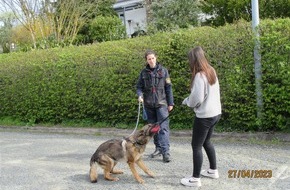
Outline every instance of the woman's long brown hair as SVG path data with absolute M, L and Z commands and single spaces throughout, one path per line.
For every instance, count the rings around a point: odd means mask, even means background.
M 198 72 L 202 72 L 206 77 L 210 85 L 214 85 L 217 79 L 217 78 L 215 70 L 209 63 L 205 56 L 203 49 L 199 46 L 196 47 L 189 51 L 188 56 L 189 64 L 192 75 L 191 83 L 190 87 L 192 88 L 193 83 L 195 76 Z

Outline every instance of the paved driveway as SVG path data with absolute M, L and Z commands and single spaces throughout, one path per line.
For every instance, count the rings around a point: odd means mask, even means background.
M 162 163 L 161 158 L 153 159 L 148 158 L 148 154 L 154 151 L 152 140 L 147 147 L 144 157 L 145 162 L 150 169 L 156 174 L 156 178 L 149 178 L 142 171 L 138 170 L 145 181 L 144 185 L 138 184 L 133 177 L 126 163 L 119 163 L 116 168 L 124 170 L 124 174 L 119 175 L 120 181 L 116 182 L 110 182 L 103 179 L 102 171 L 99 170 L 99 182 L 95 184 L 90 183 L 88 176 L 90 158 L 99 144 L 114 137 L 109 135 L 66 134 L 56 133 L 17 131 L 12 131 L 0 129 L 0 184 L 1 190 L 15 190 L 19 189 L 24 190 L 81 190 L 100 189 L 125 190 L 134 189 L 139 190 L 148 189 L 153 190 L 157 189 L 170 190 L 189 189 L 180 184 L 180 179 L 191 174 L 192 168 L 192 155 L 190 143 L 190 137 L 171 137 L 171 152 L 173 161 L 169 163 Z M 247 142 L 239 142 L 219 139 L 215 140 L 220 178 L 214 179 L 202 178 L 202 190 L 227 189 L 247 190 L 250 189 L 279 189 L 283 190 L 290 189 L 290 148 L 289 144 L 267 144 L 260 145 Z M 208 167 L 208 160 L 204 154 L 204 169 Z M 123 138 L 119 136 L 115 138 Z

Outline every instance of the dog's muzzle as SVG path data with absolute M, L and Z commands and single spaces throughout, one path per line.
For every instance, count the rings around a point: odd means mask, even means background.
M 160 128 L 160 125 L 156 125 L 158 124 L 154 125 L 151 129 L 150 132 L 154 134 L 159 132 Z

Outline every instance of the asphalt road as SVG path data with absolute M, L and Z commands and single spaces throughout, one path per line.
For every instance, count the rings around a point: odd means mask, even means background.
M 171 148 L 172 162 L 168 163 L 163 163 L 161 158 L 152 159 L 148 157 L 149 153 L 153 152 L 154 148 L 152 140 L 148 145 L 143 157 L 146 165 L 155 173 L 156 177 L 152 178 L 148 177 L 140 170 L 138 170 L 142 177 L 145 181 L 145 185 L 138 184 L 133 177 L 126 163 L 119 163 L 116 168 L 124 170 L 124 174 L 119 175 L 120 180 L 116 182 L 107 181 L 103 179 L 103 175 L 101 170 L 99 170 L 99 181 L 95 184 L 90 183 L 88 176 L 90 156 L 95 152 L 98 145 L 107 140 L 113 138 L 122 138 L 121 136 L 109 135 L 80 134 L 72 133 L 71 134 L 4 130 L 0 129 L 0 190 L 7 190 L 89 190 L 91 189 L 106 190 L 110 189 L 115 190 L 140 190 L 147 189 L 154 190 L 158 189 L 167 190 L 189 189 L 180 184 L 180 179 L 191 174 L 192 168 L 192 153 L 190 143 L 190 137 L 186 136 L 171 137 Z M 283 190 L 290 189 L 290 148 L 289 143 L 284 143 L 272 144 L 266 143 L 262 144 L 256 144 L 245 141 L 239 142 L 219 139 L 214 141 L 216 149 L 218 161 L 218 167 L 220 174 L 220 179 L 201 178 L 202 186 L 198 189 L 207 190 L 224 189 L 239 190 L 260 189 Z M 208 168 L 208 161 L 204 153 L 204 158 L 203 169 Z M 236 177 L 234 174 L 237 169 Z

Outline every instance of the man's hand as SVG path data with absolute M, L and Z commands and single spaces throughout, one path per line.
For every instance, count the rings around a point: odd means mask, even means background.
M 140 96 L 139 95 L 138 100 L 141 104 L 143 102 L 143 98 L 144 97 Z
M 168 106 L 168 110 L 169 112 L 173 110 L 173 106 Z

